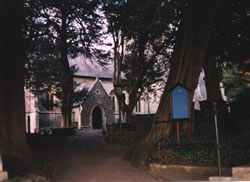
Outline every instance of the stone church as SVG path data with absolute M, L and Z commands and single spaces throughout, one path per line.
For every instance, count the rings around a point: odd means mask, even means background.
M 74 74 L 74 81 L 79 85 L 75 88 L 76 92 L 85 88 L 88 92 L 86 97 L 82 103 L 73 103 L 72 116 L 72 121 L 73 125 L 79 128 L 87 128 L 98 129 L 105 128 L 107 123 L 108 124 L 113 122 L 118 123 L 119 114 L 118 101 L 114 93 L 114 89 L 112 80 L 113 76 L 113 66 L 109 65 L 105 67 L 103 67 L 94 62 L 87 60 L 82 57 L 79 57 L 75 59 L 70 61 L 70 66 L 74 66 L 78 69 Z M 26 116 L 26 130 L 32 132 L 39 132 L 40 128 L 55 127 L 60 127 L 62 118 L 61 116 L 61 112 L 59 107 L 54 107 L 49 110 L 44 109 L 39 103 L 39 99 L 27 90 L 25 88 Z M 159 97 L 152 96 L 147 99 L 143 99 L 139 100 L 134 110 L 134 114 L 150 114 L 155 113 L 158 106 Z M 58 99 L 52 95 L 52 100 L 58 102 Z M 123 122 L 123 115 L 121 118 L 121 122 Z M 126 96 L 126 92 L 124 91 L 124 92 Z
M 118 123 L 119 113 L 118 102 L 114 93 L 114 89 L 112 80 L 113 76 L 113 66 L 110 65 L 103 67 L 94 62 L 87 60 L 80 56 L 75 59 L 70 61 L 70 66 L 74 66 L 78 69 L 74 74 L 74 80 L 78 85 L 75 89 L 75 91 L 86 89 L 88 93 L 83 102 L 73 104 L 72 115 L 72 122 L 75 127 L 79 128 L 105 129 L 107 123 Z M 40 131 L 41 128 L 46 127 L 59 127 L 62 119 L 61 116 L 60 108 L 54 108 L 51 110 L 45 110 L 41 107 L 38 107 L 39 103 L 37 98 L 27 90 L 25 90 L 26 100 L 26 121 L 27 131 L 34 132 Z M 144 114 L 154 114 L 157 110 L 162 91 L 156 91 L 159 93 L 148 95 L 137 102 L 133 115 Z M 206 100 L 206 91 L 204 77 L 204 72 L 201 72 L 199 83 L 196 89 L 193 101 L 195 104 L 196 109 L 199 109 L 199 101 Z M 127 98 L 127 92 L 123 91 Z M 122 123 L 123 121 L 123 115 L 122 118 Z
M 84 128 L 84 127 L 96 129 L 102 127 L 106 127 L 106 124 L 109 124 L 113 122 L 118 123 L 119 114 L 118 101 L 114 93 L 114 89 L 112 80 L 113 76 L 112 64 L 104 68 L 97 64 L 80 58 L 76 58 L 78 59 L 71 60 L 71 65 L 75 65 L 78 69 L 74 75 L 74 81 L 79 85 L 75 90 L 87 89 L 88 93 L 85 100 L 81 103 L 75 103 L 73 106 L 72 117 L 72 121 L 78 125 L 78 128 Z M 152 101 L 143 99 L 139 100 L 134 110 L 134 114 L 150 114 L 156 112 L 158 104 L 155 100 L 151 98 Z M 123 121 L 123 115 L 122 117 L 122 123 Z M 124 92 L 126 96 L 126 92 L 124 91 Z
M 81 121 L 81 127 L 87 127 L 95 129 L 100 129 L 107 125 L 105 124 L 111 123 L 115 120 L 114 115 L 114 104 L 111 100 L 111 98 L 108 94 L 104 88 L 102 84 L 102 80 L 101 82 L 98 77 L 97 77 L 94 83 L 92 83 L 90 88 L 88 88 L 88 93 L 86 99 L 82 104 Z

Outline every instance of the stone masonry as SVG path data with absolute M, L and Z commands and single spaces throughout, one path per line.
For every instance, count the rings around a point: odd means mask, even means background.
M 89 92 L 86 99 L 83 104 L 83 108 L 82 112 L 81 123 L 82 127 L 88 127 L 92 128 L 92 113 L 95 107 L 99 106 L 101 108 L 102 114 L 102 125 L 104 129 L 106 126 L 106 124 L 111 123 L 114 121 L 114 106 L 109 96 L 102 85 L 100 80 L 97 80 L 89 91 Z

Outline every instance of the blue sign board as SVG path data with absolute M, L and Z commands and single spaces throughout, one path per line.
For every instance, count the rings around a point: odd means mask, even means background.
M 173 119 L 189 119 L 189 107 L 188 94 L 188 90 L 180 85 L 178 84 L 172 91 L 172 103 L 173 115 Z

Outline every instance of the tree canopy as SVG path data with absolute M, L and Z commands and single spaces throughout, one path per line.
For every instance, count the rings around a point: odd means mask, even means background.
M 224 1 L 219 13 L 216 18 L 215 26 L 214 26 L 213 30 L 209 44 L 207 57 L 211 57 L 215 60 L 220 62 L 223 66 L 225 61 L 232 62 L 237 64 L 239 63 L 243 63 L 250 57 L 248 51 L 249 49 L 250 33 L 249 29 L 250 25 L 250 6 L 247 0 L 239 0 L 241 1 L 233 0 Z
M 30 72 L 26 75 L 30 76 L 26 80 L 33 89 L 39 88 L 38 91 L 47 91 L 51 86 L 56 87 L 56 91 L 61 91 L 61 93 L 63 121 L 62 126 L 69 126 L 71 122 L 72 99 L 73 89 L 73 73 L 69 65 L 69 59 L 77 56 L 81 54 L 91 58 L 100 59 L 106 56 L 104 52 L 96 48 L 96 44 L 102 44 L 101 34 L 102 36 L 102 18 L 98 12 L 100 1 L 96 0 L 83 1 L 67 0 L 62 1 L 56 0 L 52 1 L 48 0 L 27 0 L 24 5 L 26 14 L 26 23 L 24 27 L 26 42 L 26 59 L 27 57 L 26 66 Z
M 129 103 L 127 104 L 123 101 L 121 102 L 124 113 L 125 111 L 130 117 L 137 102 L 141 97 L 143 92 L 153 92 L 157 87 L 152 88 L 154 84 L 164 80 L 168 69 L 175 38 L 180 13 L 179 9 L 185 4 L 172 1 L 150 1 L 152 0 L 144 1 L 105 1 L 104 11 L 108 22 L 108 32 L 112 35 L 114 47 L 114 84 L 121 83 L 121 72 L 125 73 L 126 78 L 123 83 L 129 95 Z
M 248 2 L 244 0 L 242 1 L 228 0 L 230 1 L 223 1 L 221 8 L 216 18 L 214 27 L 211 36 L 207 52 L 203 66 L 205 71 L 206 77 L 206 84 L 208 95 L 208 101 L 210 104 L 220 98 L 220 87 L 219 83 L 222 79 L 222 72 L 231 69 L 231 65 L 239 65 L 239 68 L 245 70 L 247 68 L 244 63 L 246 60 L 250 58 L 248 51 L 250 47 L 249 45 L 250 35 L 249 27 L 250 15 L 249 13 L 250 7 Z

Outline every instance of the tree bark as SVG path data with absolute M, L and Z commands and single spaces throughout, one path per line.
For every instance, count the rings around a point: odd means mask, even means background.
M 72 106 L 72 102 L 73 84 L 73 78 L 69 65 L 68 60 L 65 60 L 65 58 L 61 58 L 62 63 L 64 68 L 62 74 L 63 72 L 62 89 L 62 106 L 61 106 L 63 122 L 62 120 L 62 127 L 67 127 L 71 126 L 71 120 Z
M 183 14 L 180 26 L 178 31 L 176 43 L 173 54 L 173 59 L 170 64 L 170 71 L 168 79 L 154 120 L 172 120 L 171 111 L 171 95 L 169 91 L 178 83 L 183 85 L 190 90 L 189 99 L 190 107 L 191 109 L 192 100 L 194 91 L 197 86 L 200 73 L 207 47 L 210 36 L 214 22 L 219 5 L 218 0 L 204 0 L 206 1 L 192 0 L 189 6 L 184 14 Z M 160 137 L 167 137 L 170 135 L 171 127 L 171 123 L 167 124 L 160 124 L 159 131 Z M 153 123 L 152 129 L 145 141 L 150 142 L 154 141 L 156 137 L 155 130 L 155 123 Z
M 130 122 L 132 121 L 132 117 L 133 111 L 137 103 L 138 99 L 138 98 L 135 97 L 137 96 L 129 94 L 129 104 L 127 104 L 126 105 L 125 100 L 124 98 L 123 109 L 123 113 L 126 113 L 126 122 Z
M 112 33 L 112 37 L 114 45 L 114 67 L 113 80 L 113 84 L 114 88 L 117 84 L 121 84 L 122 79 L 121 76 L 121 65 L 123 60 L 124 54 L 124 38 L 125 38 L 122 31 L 118 29 L 115 28 L 117 27 L 113 27 L 114 32 Z M 117 94 L 115 89 L 115 91 L 116 97 L 118 101 L 119 108 L 121 109 L 123 113 L 127 112 L 126 111 L 126 108 L 125 97 L 121 96 L 120 98 Z M 123 114 L 123 115 L 124 116 L 125 114 Z
M 25 127 L 25 114 L 24 91 L 24 47 L 22 37 L 21 28 L 23 21 L 24 16 L 23 13 L 23 1 L 17 0 L 11 1 L 5 0 L 1 1 L 0 8 L 1 27 L 0 32 L 1 39 L 0 48 L 0 59 L 1 63 L 0 70 L 0 138 L 0 153 L 13 156 L 20 157 L 25 157 L 29 156 L 30 152 L 27 145 Z
M 207 58 L 204 62 L 203 66 L 205 73 L 205 79 L 207 94 L 207 100 L 210 106 L 212 107 L 213 102 L 216 102 L 217 100 L 222 98 L 220 88 L 220 76 L 218 70 L 216 66 L 216 62 L 212 60 L 208 59 Z
M 60 52 L 61 58 L 60 56 L 61 61 L 62 75 L 62 104 L 61 108 L 63 121 L 61 126 L 63 127 L 67 127 L 71 126 L 72 103 L 73 87 L 73 75 L 70 69 L 68 58 L 67 36 L 67 24 L 66 26 L 67 15 L 64 9 L 61 10 L 62 16 L 62 23 L 60 35 Z

